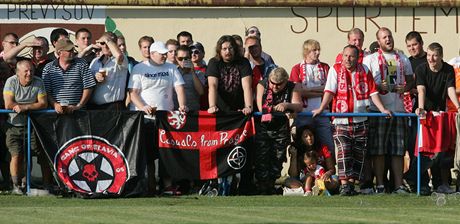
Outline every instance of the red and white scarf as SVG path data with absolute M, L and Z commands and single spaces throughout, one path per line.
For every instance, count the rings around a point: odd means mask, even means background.
M 355 106 L 358 107 L 368 106 L 369 104 L 370 91 L 368 85 L 367 74 L 362 64 L 357 64 L 355 71 L 354 76 L 346 69 L 344 65 L 340 64 L 335 64 L 334 67 L 337 73 L 337 91 L 336 96 L 334 99 L 332 111 L 338 113 L 353 113 Z M 353 123 L 353 117 L 348 118 L 349 123 Z M 354 95 L 356 95 L 356 100 L 354 99 Z
M 393 54 L 395 55 L 395 59 L 399 69 L 399 73 L 397 73 L 398 76 L 396 81 L 400 84 L 402 84 L 405 88 L 406 84 L 404 73 L 404 64 L 401 60 L 400 55 L 396 52 Z M 381 49 L 379 49 L 378 52 L 378 59 L 379 69 L 382 81 L 386 79 L 385 75 L 386 75 L 385 71 L 388 71 L 388 66 L 387 62 L 384 57 Z M 406 93 L 400 94 L 400 97 L 403 102 L 405 111 L 409 113 L 412 111 L 412 100 L 410 96 L 409 92 L 404 92 Z M 379 91 L 381 92 L 379 93 L 384 95 L 388 93 L 388 91 Z M 384 68 L 385 65 L 385 70 Z
M 314 70 L 312 76 L 313 77 L 320 81 L 321 85 L 325 85 L 325 84 L 327 80 L 327 75 L 323 64 L 319 61 L 318 61 Z M 307 72 L 307 64 L 304 59 L 300 64 L 300 77 L 305 88 L 306 86 L 307 88 L 308 82 L 310 82 L 309 74 Z M 303 99 L 303 107 L 306 108 L 308 107 L 308 99 L 304 98 Z

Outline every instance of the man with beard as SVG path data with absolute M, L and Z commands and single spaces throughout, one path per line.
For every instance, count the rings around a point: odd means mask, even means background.
M 377 31 L 376 35 L 380 48 L 378 51 L 364 58 L 363 62 L 371 71 L 383 104 L 386 108 L 394 112 L 402 113 L 406 112 L 405 105 L 404 93 L 407 76 L 413 76 L 412 68 L 409 60 L 405 55 L 394 50 L 394 40 L 391 32 L 388 28 L 382 27 Z M 391 156 L 391 166 L 394 176 L 394 184 L 395 188 L 394 193 L 408 193 L 407 189 L 403 185 L 402 179 L 403 169 L 403 158 L 406 146 L 407 124 L 407 117 L 395 117 L 390 119 L 382 117 L 371 117 L 369 120 L 369 143 L 368 152 L 373 160 L 373 166 L 376 179 L 376 193 L 381 194 L 385 192 L 384 182 L 385 168 L 385 155 Z M 374 101 L 370 106 L 370 112 L 378 112 L 378 110 Z

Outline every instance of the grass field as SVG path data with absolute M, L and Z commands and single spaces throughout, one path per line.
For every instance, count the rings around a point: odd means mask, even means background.
M 222 197 L 215 197 L 189 196 L 168 198 L 97 199 L 93 200 L 53 197 L 34 197 L 1 195 L 0 200 L 0 223 L 123 223 L 127 224 L 138 223 L 436 223 L 460 223 L 460 196 L 445 196 L 446 204 L 440 207 L 432 197 L 426 197 L 391 195 L 342 197 L 338 196 L 328 197 L 284 197 L 280 196 Z

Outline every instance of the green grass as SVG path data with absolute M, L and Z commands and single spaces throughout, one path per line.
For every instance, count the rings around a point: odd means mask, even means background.
M 191 196 L 172 198 L 94 199 L 90 200 L 70 198 L 46 197 L 33 197 L 1 195 L 0 200 L 0 223 L 122 223 L 126 224 L 139 223 L 436 223 L 459 223 L 460 199 L 453 196 L 446 197 L 447 203 L 443 206 L 437 206 L 431 197 L 403 196 L 394 195 L 342 197 L 338 196 L 328 197 L 284 197 L 280 196 L 222 197 L 212 197 Z

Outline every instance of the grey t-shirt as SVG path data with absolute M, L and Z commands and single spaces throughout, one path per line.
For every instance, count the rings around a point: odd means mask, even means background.
M 199 111 L 200 109 L 200 96 L 195 89 L 193 81 L 193 75 L 189 73 L 190 74 L 186 74 L 182 75 L 184 82 L 185 82 L 184 87 L 186 99 L 186 104 L 190 111 Z M 203 86 L 204 86 L 206 80 L 205 79 L 205 75 L 203 72 L 199 71 L 195 71 L 195 73 L 198 78 Z M 178 109 L 179 105 L 178 104 L 177 95 L 174 91 L 174 109 Z
M 4 95 L 10 95 L 14 96 L 15 102 L 19 104 L 28 104 L 38 102 L 38 97 L 46 97 L 46 91 L 42 79 L 38 77 L 34 76 L 33 77 L 31 84 L 27 86 L 23 86 L 19 83 L 19 79 L 17 75 L 14 75 L 7 79 L 3 92 Z M 10 113 L 7 122 L 15 126 L 24 126 L 26 123 L 26 116 L 23 114 Z

